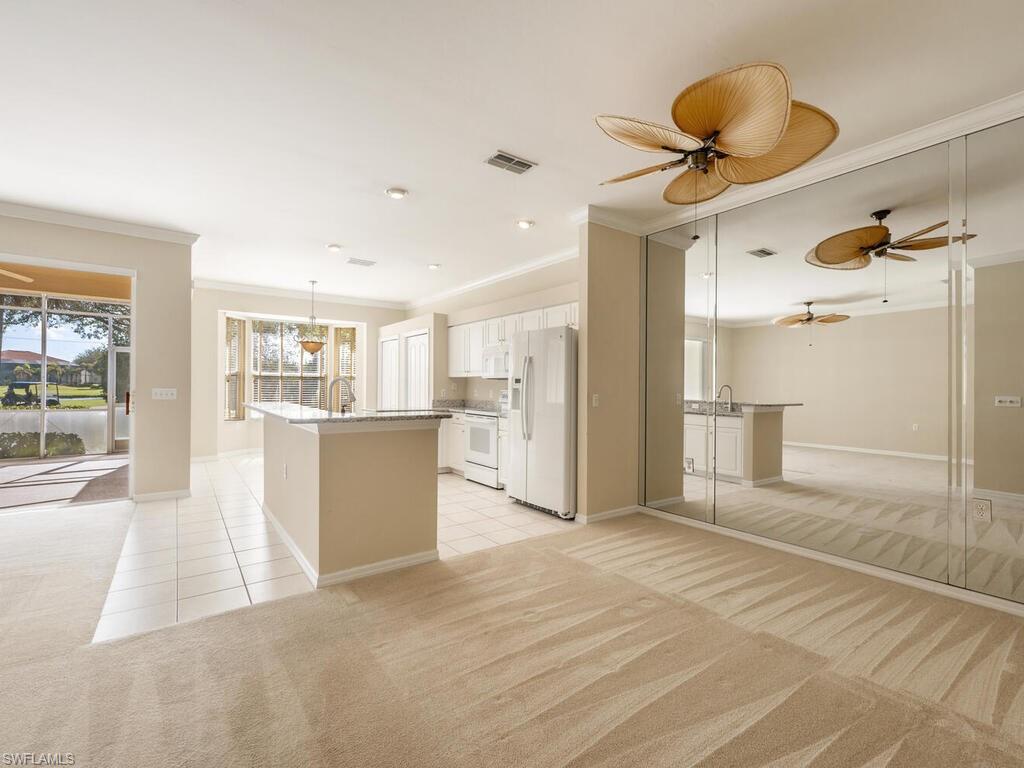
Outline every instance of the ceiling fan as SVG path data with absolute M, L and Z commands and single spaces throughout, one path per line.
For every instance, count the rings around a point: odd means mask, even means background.
M 34 282 L 34 278 L 29 277 L 6 269 L 0 268 L 0 274 L 25 283 L 30 283 Z
M 939 248 L 947 245 L 948 238 L 944 236 L 921 237 L 947 225 L 948 221 L 942 221 L 906 236 L 893 240 L 889 228 L 882 223 L 893 211 L 884 208 L 870 214 L 877 224 L 846 231 L 835 235 L 822 241 L 806 254 L 805 260 L 815 266 L 831 269 L 863 269 L 871 263 L 872 257 L 896 261 L 910 262 L 917 261 L 914 257 L 892 251 L 915 251 Z M 954 242 L 972 239 L 975 234 L 953 237 Z
M 772 63 L 748 63 L 720 72 L 685 88 L 672 104 L 672 119 L 678 129 L 643 120 L 613 115 L 599 115 L 595 121 L 608 136 L 635 149 L 679 155 L 676 159 L 619 176 L 603 183 L 617 183 L 658 171 L 682 167 L 682 172 L 664 188 L 663 199 L 674 204 L 694 204 L 714 198 L 733 184 L 749 184 L 764 181 L 791 171 L 822 153 L 838 136 L 838 125 L 830 115 L 812 105 L 792 100 L 790 79 L 783 66 Z
M 782 327 L 800 327 L 809 326 L 813 324 L 831 324 L 841 322 L 850 319 L 850 315 L 833 313 L 826 315 L 815 315 L 811 310 L 812 301 L 803 302 L 806 307 L 806 312 L 798 314 L 777 318 L 772 321 L 774 325 Z

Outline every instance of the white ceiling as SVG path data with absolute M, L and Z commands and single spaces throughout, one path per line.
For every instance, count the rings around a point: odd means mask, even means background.
M 607 111 L 667 121 L 672 97 L 686 84 L 729 65 L 764 58 L 787 66 L 798 98 L 817 104 L 837 117 L 842 133 L 828 154 L 842 153 L 1024 89 L 1019 40 L 1024 5 L 1014 0 L 988 0 L 984 13 L 967 13 L 961 0 L 895 3 L 878 0 L 763 0 L 756 2 L 654 0 L 643 3 L 600 0 L 386 2 L 180 0 L 174 3 L 98 0 L 6 1 L 0 30 L 0 66 L 6 74 L 0 164 L 0 200 L 199 233 L 193 272 L 200 278 L 301 289 L 314 277 L 326 293 L 402 302 L 419 299 L 566 253 L 577 245 L 572 213 L 591 203 L 649 221 L 671 209 L 659 197 L 664 175 L 602 189 L 600 180 L 649 163 L 651 157 L 611 143 L 592 123 L 594 114 Z M 486 166 L 482 160 L 501 147 L 541 164 L 522 178 Z M 388 185 L 409 187 L 410 198 L 395 203 L 382 195 Z M 349 255 L 378 261 L 372 270 L 343 264 Z M 513 227 L 518 216 L 538 221 L 528 233 Z M 325 251 L 328 241 L 347 246 L 340 255 Z

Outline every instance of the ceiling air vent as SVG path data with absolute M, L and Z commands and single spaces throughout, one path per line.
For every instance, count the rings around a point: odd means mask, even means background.
M 747 251 L 747 253 L 754 256 L 758 258 L 765 258 L 770 256 L 777 255 L 777 252 L 771 249 L 764 247 L 762 247 Z
M 370 267 L 376 264 L 375 261 L 353 257 L 349 257 L 347 261 L 348 264 L 365 267 Z
M 536 163 L 524 159 L 511 154 L 502 150 L 498 150 L 494 155 L 487 159 L 487 163 L 493 166 L 518 174 L 522 174 L 534 167 Z

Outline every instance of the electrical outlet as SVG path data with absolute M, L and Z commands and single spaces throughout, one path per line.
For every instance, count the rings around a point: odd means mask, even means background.
M 593 396 L 592 394 L 592 407 L 597 408 L 599 405 L 599 396 L 598 394 L 594 394 Z
M 974 498 L 972 506 L 973 514 L 973 518 L 979 522 L 992 522 L 992 501 L 989 499 Z
M 288 467 L 286 463 L 284 463 L 283 466 L 283 479 L 287 480 L 288 478 Z
M 684 458 L 684 470 L 687 472 L 694 472 L 694 459 L 690 457 L 686 457 L 688 458 Z
M 683 403 L 683 394 L 681 393 L 676 393 L 676 405 L 682 405 Z
M 446 399 L 446 395 L 447 391 L 446 389 L 442 389 L 441 392 L 441 399 Z
M 912 425 L 912 431 L 917 432 L 919 431 L 919 424 L 915 423 L 913 424 Z

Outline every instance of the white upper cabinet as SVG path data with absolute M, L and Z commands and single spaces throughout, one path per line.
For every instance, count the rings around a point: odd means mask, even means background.
M 574 329 L 579 327 L 579 302 L 574 302 L 569 305 L 570 307 L 570 324 Z
M 543 315 L 544 311 L 539 309 L 521 313 L 519 316 L 520 324 L 518 330 L 523 331 L 539 330 L 545 327 Z
M 492 318 L 484 321 L 484 342 L 485 346 L 494 346 L 499 345 L 504 341 L 503 332 L 504 318 Z
M 485 325 L 484 320 L 468 325 L 467 376 L 479 377 L 483 369 L 483 354 Z
M 500 318 L 501 326 L 501 343 L 506 344 L 510 343 L 514 334 L 521 330 L 520 323 L 520 315 L 516 314 L 504 316 Z
M 563 304 L 543 309 L 543 322 L 545 328 L 561 327 L 571 325 L 571 304 Z
M 468 326 L 462 325 L 449 327 L 448 332 L 448 377 L 464 377 L 468 375 L 467 343 L 468 339 Z

